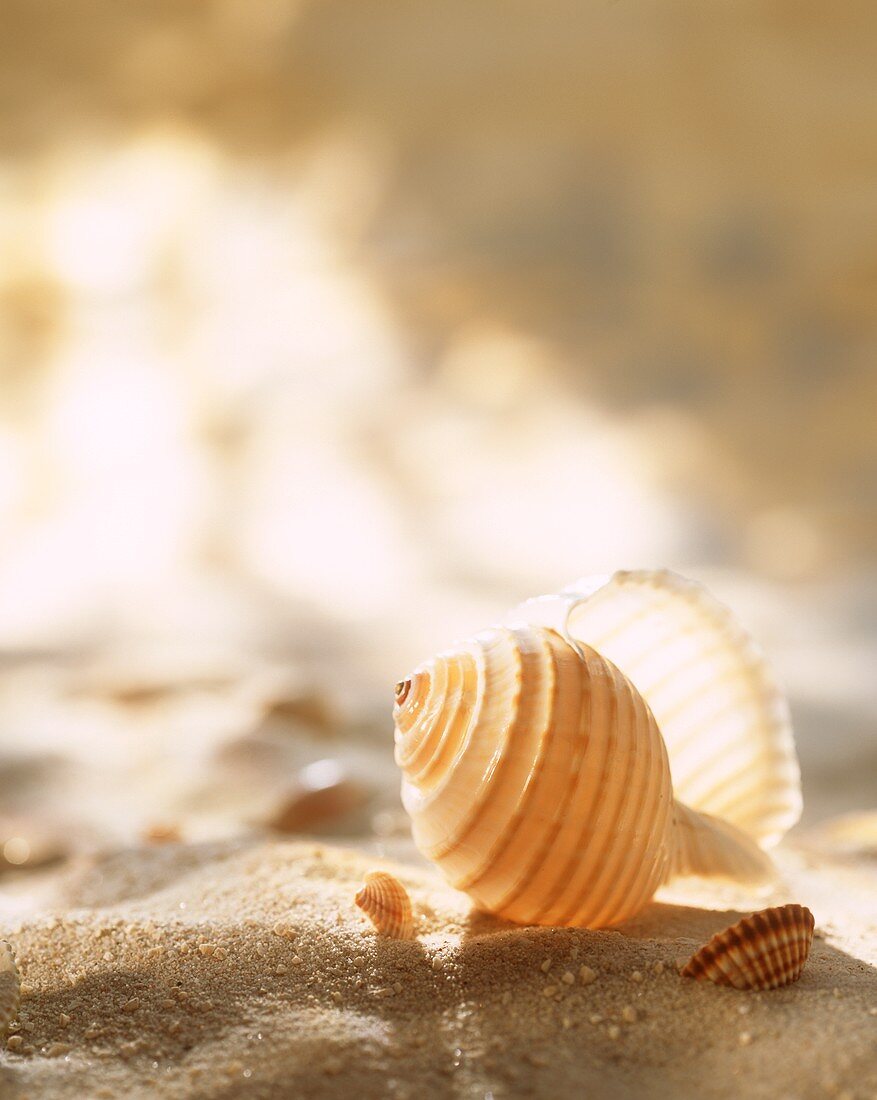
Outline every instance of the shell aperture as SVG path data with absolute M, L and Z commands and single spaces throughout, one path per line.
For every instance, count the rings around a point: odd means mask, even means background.
M 516 625 L 492 628 L 420 665 L 396 690 L 396 761 L 403 772 L 402 795 L 417 846 L 453 886 L 468 893 L 478 907 L 519 923 L 602 927 L 637 914 L 671 875 L 716 875 L 758 882 L 770 876 L 771 864 L 756 841 L 729 818 L 720 819 L 706 807 L 681 803 L 674 795 L 673 761 L 650 706 L 628 677 L 611 660 L 588 644 L 546 626 L 527 623 L 518 612 Z

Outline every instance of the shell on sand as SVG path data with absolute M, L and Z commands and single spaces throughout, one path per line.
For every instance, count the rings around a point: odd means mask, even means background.
M 781 907 L 766 909 L 747 917 L 715 936 L 691 958 L 681 972 L 682 976 L 705 980 L 743 990 L 770 990 L 786 985 L 798 979 L 809 956 L 814 932 L 814 918 L 810 910 L 798 904 L 790 904 Z
M 391 874 L 379 870 L 365 874 L 364 885 L 355 898 L 355 902 L 369 917 L 379 934 L 396 939 L 413 939 L 414 927 L 411 903 L 408 893 L 400 881 Z
M 590 646 L 618 667 L 642 695 L 653 714 L 666 745 L 676 798 L 690 807 L 736 826 L 763 846 L 773 846 L 799 818 L 801 809 L 800 779 L 787 704 L 765 656 L 729 609 L 699 584 L 667 570 L 637 570 L 581 579 L 557 595 L 531 599 L 507 615 L 506 625 L 530 624 L 554 627 L 570 642 Z
M 20 997 L 20 980 L 13 953 L 9 944 L 4 941 L 0 941 L 0 1036 L 5 1035 L 9 1025 L 15 1018 L 18 1012 Z
M 717 874 L 756 881 L 770 875 L 770 862 L 753 840 L 728 823 L 708 818 L 675 801 L 667 750 L 651 710 L 627 677 L 610 661 L 586 645 L 573 644 L 551 628 L 523 626 L 488 630 L 421 665 L 395 688 L 396 760 L 403 773 L 402 796 L 417 846 L 453 886 L 468 893 L 479 908 L 520 923 L 601 927 L 627 919 L 640 911 L 671 874 Z

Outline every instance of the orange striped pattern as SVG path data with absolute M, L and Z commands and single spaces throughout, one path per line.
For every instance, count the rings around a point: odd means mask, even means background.
M 363 888 L 356 895 L 355 902 L 368 916 L 379 934 L 395 939 L 412 939 L 414 934 L 414 924 L 410 898 L 403 884 L 392 875 L 386 872 L 377 871 L 366 874 Z
M 412 818 L 414 838 L 421 851 L 436 863 L 451 884 L 468 892 L 479 907 L 520 923 L 598 927 L 620 922 L 643 908 L 667 875 L 672 854 L 672 790 L 666 751 L 652 714 L 637 691 L 616 667 L 588 647 L 575 648 L 550 629 L 493 629 L 419 667 L 396 710 L 396 758 L 403 772 L 403 800 Z

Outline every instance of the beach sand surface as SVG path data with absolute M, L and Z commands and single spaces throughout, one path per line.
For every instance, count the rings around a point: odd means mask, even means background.
M 444 885 L 431 870 L 315 842 L 272 842 L 256 837 L 199 844 L 172 843 L 89 858 L 54 880 L 33 910 L 4 914 L 3 932 L 15 951 L 22 977 L 22 1004 L 0 1063 L 0 1095 L 11 1100 L 179 1098 L 189 1100 L 294 1097 L 560 1097 L 877 1097 L 877 866 L 867 854 L 828 854 L 817 845 L 787 844 L 778 853 L 781 879 L 773 893 L 752 896 L 699 883 L 664 894 L 636 919 L 610 931 L 516 927 L 472 911 L 467 898 Z M 818 921 L 812 954 L 800 982 L 775 992 L 747 993 L 681 978 L 677 966 L 712 935 L 752 910 L 789 900 L 808 904 Z M 396 873 L 410 891 L 417 923 L 414 942 L 381 939 L 353 900 L 366 871 L 383 867 Z

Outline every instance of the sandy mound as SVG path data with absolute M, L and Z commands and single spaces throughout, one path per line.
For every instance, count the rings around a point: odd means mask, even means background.
M 658 902 L 636 921 L 613 931 L 516 928 L 470 912 L 466 899 L 441 885 L 431 872 L 409 867 L 395 869 L 411 890 L 418 922 L 416 943 L 381 942 L 352 901 L 364 872 L 381 864 L 367 856 L 311 845 L 241 841 L 201 846 L 173 845 L 118 854 L 75 871 L 58 887 L 51 913 L 3 928 L 19 959 L 24 983 L 20 1019 L 0 1060 L 0 1094 L 8 1098 L 81 1097 L 473 1097 L 595 1095 L 602 1097 L 874 1096 L 877 1088 L 877 892 L 873 868 L 849 863 L 835 867 L 799 850 L 783 856 L 785 887 L 775 895 L 720 910 L 721 894 L 700 895 L 709 907 Z M 772 993 L 746 994 L 680 979 L 674 962 L 749 909 L 792 898 L 810 904 L 817 916 L 817 941 L 800 983 Z

